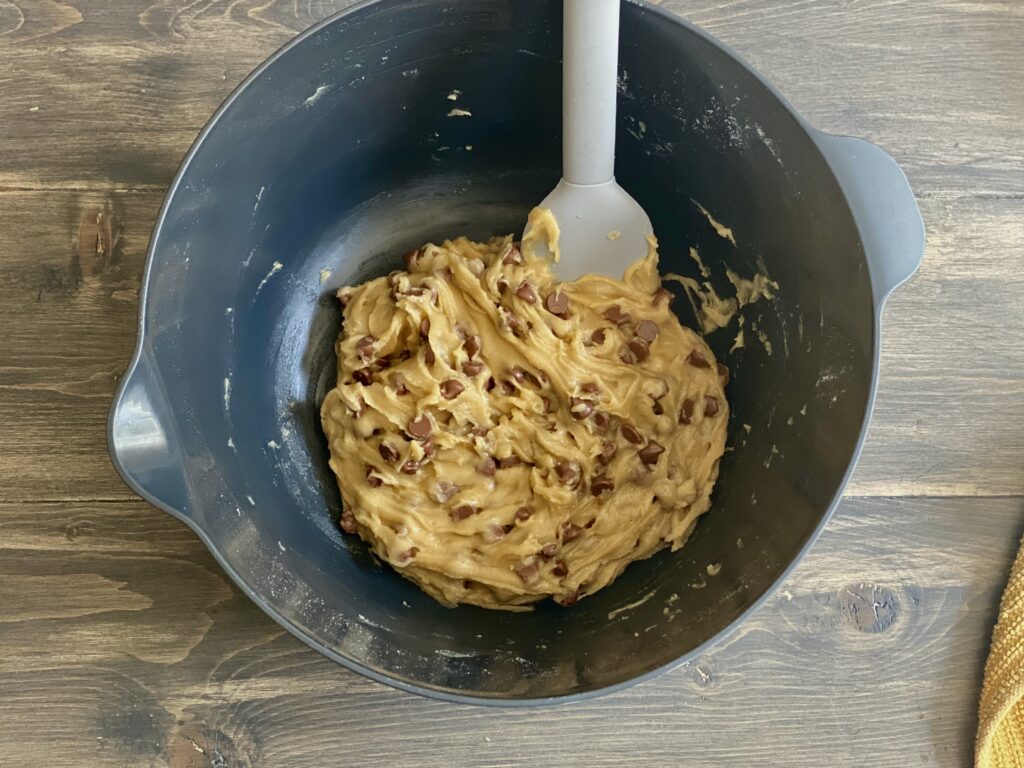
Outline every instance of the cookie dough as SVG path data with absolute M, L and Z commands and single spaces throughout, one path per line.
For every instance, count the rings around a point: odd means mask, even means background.
M 698 334 L 682 326 L 669 307 L 671 294 L 660 285 L 656 244 L 618 280 L 596 274 L 559 284 L 549 264 L 507 236 L 479 243 L 461 237 L 406 254 L 406 269 L 339 292 L 344 308 L 344 327 L 338 342 L 338 383 L 323 403 L 321 416 L 343 499 L 342 529 L 361 536 L 377 555 L 442 603 L 516 610 L 549 596 L 567 606 L 611 583 L 629 563 L 684 544 L 698 517 L 707 510 L 725 445 L 728 408 L 722 388 L 729 375 Z M 555 253 L 558 227 L 546 211 L 531 213 L 534 232 L 546 232 Z

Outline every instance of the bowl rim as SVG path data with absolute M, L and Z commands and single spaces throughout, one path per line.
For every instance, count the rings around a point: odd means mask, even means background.
M 334 24 L 379 5 L 398 5 L 415 0 L 361 0 L 327 17 L 294 36 L 253 69 L 222 102 L 192 142 L 166 192 L 150 236 L 139 293 L 136 345 L 114 396 L 107 420 L 108 451 L 113 465 L 126 484 L 145 501 L 184 523 L 192 530 L 237 587 L 283 629 L 325 657 L 362 676 L 401 691 L 452 703 L 517 708 L 568 704 L 620 691 L 651 680 L 692 660 L 722 642 L 764 605 L 803 560 L 833 515 L 860 457 L 875 403 L 880 363 L 880 297 L 873 294 L 872 368 L 861 426 L 847 467 L 818 523 L 777 578 L 727 625 L 700 644 L 669 661 L 632 678 L 591 689 L 540 697 L 502 698 L 500 694 L 470 693 L 413 681 L 341 654 L 286 618 L 234 569 L 204 529 L 186 512 L 166 504 L 134 479 L 119 457 L 114 437 L 115 414 L 146 352 L 146 320 L 150 280 L 163 226 L 182 182 L 196 154 L 228 110 L 246 89 L 287 53 Z M 624 0 L 628 4 L 690 32 L 737 63 L 776 99 L 812 143 L 846 201 L 842 185 L 819 147 L 818 137 L 826 135 L 808 123 L 776 87 L 731 47 L 679 15 L 645 0 Z

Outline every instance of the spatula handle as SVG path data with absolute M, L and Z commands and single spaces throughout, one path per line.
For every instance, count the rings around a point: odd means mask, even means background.
M 620 0 L 563 0 L 563 178 L 571 184 L 586 185 L 606 183 L 614 177 L 616 110 Z

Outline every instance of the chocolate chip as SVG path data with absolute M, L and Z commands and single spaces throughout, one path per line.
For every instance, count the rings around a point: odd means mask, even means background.
M 427 338 L 429 334 L 430 327 L 430 321 L 428 317 L 423 317 L 420 322 L 420 333 L 423 338 Z
M 459 487 L 455 484 L 448 481 L 439 481 L 437 484 L 434 495 L 435 500 L 440 503 L 444 503 L 451 499 L 458 491 Z
M 391 375 L 390 380 L 392 386 L 398 396 L 402 396 L 408 393 L 408 390 L 404 376 L 400 373 L 397 372 Z
M 594 382 L 586 382 L 580 386 L 580 390 L 589 394 L 597 394 L 601 391 L 599 385 Z
M 652 303 L 655 307 L 663 301 L 670 302 L 674 295 L 666 288 L 663 287 L 656 291 L 652 299 Z
M 341 514 L 340 521 L 340 527 L 345 533 L 352 534 L 357 533 L 357 523 L 353 513 L 349 509 L 344 509 Z
M 500 383 L 500 388 L 503 395 L 510 396 L 515 393 L 516 390 L 515 385 L 511 382 L 504 380 Z
M 422 346 L 424 346 L 424 358 L 425 362 L 428 366 L 432 366 L 435 361 L 435 354 L 428 342 Z
M 631 318 L 629 314 L 623 311 L 619 305 L 615 304 L 610 307 L 603 313 L 603 317 L 609 321 L 617 325 L 622 325 L 629 322 Z
M 643 362 L 647 360 L 650 354 L 648 342 L 638 336 L 629 340 L 627 344 L 628 347 L 632 352 L 638 362 Z
M 536 303 L 537 296 L 533 288 L 529 282 L 524 281 L 519 286 L 516 291 L 517 296 L 524 301 L 530 304 Z
M 576 539 L 581 534 L 583 529 L 579 526 L 572 523 L 566 522 L 561 524 L 560 529 L 560 535 L 562 543 L 566 544 Z
M 532 514 L 532 510 L 529 508 L 524 506 L 518 508 L 515 513 L 515 519 L 519 521 L 525 521 L 529 519 Z
M 419 547 L 414 546 L 399 554 L 399 562 L 407 561 L 415 557 L 419 551 Z
M 502 263 L 505 265 L 519 264 L 522 262 L 521 253 L 518 247 L 514 244 L 511 244 L 509 251 L 503 256 Z
M 569 301 L 567 295 L 557 291 L 548 295 L 545 300 L 545 307 L 551 313 L 557 316 L 563 316 L 568 312 L 569 306 Z
M 593 412 L 594 407 L 592 402 L 584 399 L 574 397 L 570 399 L 570 412 L 573 418 L 577 420 L 582 420 L 587 418 Z
M 353 379 L 357 382 L 364 385 L 370 385 L 372 378 L 372 371 L 368 368 L 362 368 L 353 372 Z
M 690 399 L 685 399 L 682 404 L 679 420 L 680 424 L 690 425 L 694 409 L 694 401 Z
M 515 467 L 521 465 L 523 462 L 519 457 L 514 454 L 498 460 L 497 465 L 499 468 L 504 469 Z
M 481 349 L 479 336 L 469 336 L 464 343 L 464 347 L 470 358 L 475 357 L 480 350 Z
M 432 432 L 432 426 L 429 418 L 426 414 L 410 422 L 407 427 L 407 432 L 413 437 L 419 439 L 424 439 L 430 436 Z
M 620 347 L 619 354 L 620 360 L 627 365 L 635 365 L 637 362 L 637 357 L 631 348 L 627 345 L 623 345 Z
M 594 497 L 598 496 L 607 491 L 612 491 L 614 488 L 614 483 L 612 479 L 604 475 L 600 475 L 591 481 L 591 492 Z
M 536 376 L 528 371 L 518 367 L 516 367 L 511 369 L 511 374 L 516 381 L 522 384 L 523 383 L 536 387 L 540 387 L 540 382 Z
M 593 420 L 596 430 L 602 433 L 607 430 L 610 424 L 610 417 L 607 413 L 599 411 L 595 411 L 593 415 Z
M 462 365 L 462 370 L 465 375 L 469 377 L 474 377 L 480 373 L 484 369 L 484 364 L 479 361 L 468 361 Z
M 478 513 L 479 509 L 472 505 L 468 504 L 463 504 L 453 509 L 450 514 L 453 520 L 457 522 L 468 518 Z
M 716 366 L 718 375 L 721 381 L 721 386 L 724 387 L 730 382 L 730 370 L 727 366 L 720 362 L 718 362 Z
M 508 283 L 503 279 L 497 282 L 496 286 L 499 293 L 504 293 L 508 288 Z
M 545 395 L 541 395 L 541 399 L 544 409 L 544 413 L 552 413 L 552 403 L 550 398 Z
M 507 532 L 503 526 L 495 524 L 490 524 L 486 530 L 484 536 L 485 540 L 492 543 L 504 537 Z
M 600 459 L 605 463 L 610 462 L 617 452 L 617 445 L 613 442 L 608 442 L 603 445 L 600 455 Z
M 636 335 L 649 343 L 654 342 L 659 334 L 659 326 L 653 321 L 645 319 L 638 324 L 636 330 Z
M 496 386 L 496 382 L 493 376 L 489 377 L 485 385 L 485 389 L 489 392 L 493 390 Z
M 629 424 L 622 424 L 620 428 L 620 432 L 625 439 L 631 443 L 638 445 L 643 444 L 644 438 L 641 432 L 635 427 Z
M 713 396 L 707 395 L 704 399 L 704 415 L 707 417 L 714 417 L 719 411 L 719 402 L 717 398 Z
M 357 351 L 360 357 L 365 360 L 372 357 L 373 345 L 377 340 L 373 335 L 368 335 L 361 338 L 356 344 Z
M 431 458 L 435 455 L 436 451 L 436 446 L 432 438 L 428 438 L 423 444 L 423 450 L 425 458 Z
M 579 596 L 578 590 L 574 590 L 566 595 L 555 599 L 557 603 L 564 607 L 571 607 L 577 603 Z
M 602 345 L 605 340 L 605 333 L 604 329 L 597 329 L 591 334 L 590 341 L 590 345 Z
M 514 571 L 525 584 L 532 584 L 538 579 L 540 571 L 540 565 L 535 558 L 531 559 L 514 568 Z
M 638 451 L 638 455 L 643 462 L 648 465 L 652 465 L 656 464 L 660 456 L 664 451 L 664 447 L 652 440 L 645 446 Z
M 443 397 L 448 400 L 451 400 L 455 398 L 464 391 L 465 387 L 461 382 L 455 379 L 448 379 L 440 384 L 440 391 Z
M 691 365 L 698 368 L 709 368 L 710 366 L 708 362 L 701 352 L 697 349 L 692 349 L 687 358 L 687 362 Z
M 409 251 L 403 256 L 403 260 L 406 266 L 407 271 L 412 271 L 414 268 L 418 260 L 421 253 L 421 249 L 414 249 Z
M 652 412 L 658 416 L 663 415 L 664 409 L 660 401 L 655 399 L 652 404 Z
M 552 567 L 551 574 L 559 578 L 563 578 L 567 576 L 569 572 L 567 564 L 562 560 L 558 560 L 553 568 Z
M 591 529 L 594 525 L 596 521 L 596 518 L 592 518 L 584 525 L 585 529 Z
M 388 443 L 382 442 L 379 446 L 379 452 L 383 460 L 387 462 L 396 462 L 400 455 L 396 449 Z
M 497 466 L 493 458 L 488 456 L 481 463 L 477 468 L 477 471 L 481 474 L 488 477 L 492 477 L 495 473 Z
M 419 471 L 420 463 L 411 459 L 403 463 L 400 470 L 403 474 L 408 474 L 410 475 L 415 474 Z
M 557 554 L 559 550 L 559 545 L 555 542 L 550 542 L 542 547 L 540 554 L 545 560 L 549 560 Z
M 580 479 L 580 469 L 577 463 L 565 460 L 561 460 L 555 466 L 555 471 L 560 481 L 564 484 L 574 488 L 578 486 Z
M 366 412 L 368 408 L 367 404 L 364 398 L 360 396 L 358 400 L 359 407 L 356 413 L 356 417 L 362 417 Z

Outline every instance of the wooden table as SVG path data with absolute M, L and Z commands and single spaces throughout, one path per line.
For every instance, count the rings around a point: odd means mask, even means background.
M 818 127 L 868 138 L 888 149 L 906 168 L 926 221 L 930 241 L 920 273 L 893 296 L 886 310 L 878 406 L 865 451 L 846 499 L 811 555 L 757 614 L 708 654 L 652 682 L 584 704 L 527 711 L 500 711 L 432 702 L 371 683 L 320 657 L 287 634 L 240 594 L 188 529 L 132 496 L 107 461 L 106 410 L 135 343 L 138 284 L 151 226 L 178 162 L 207 117 L 247 72 L 292 35 L 349 2 L 273 0 L 0 0 L 0 692 L 0 766 L 120 766 L 515 765 L 539 765 L 966 766 L 970 761 L 983 663 L 998 601 L 1024 522 L 1024 5 L 1016 0 L 696 0 L 664 2 L 741 51 Z

